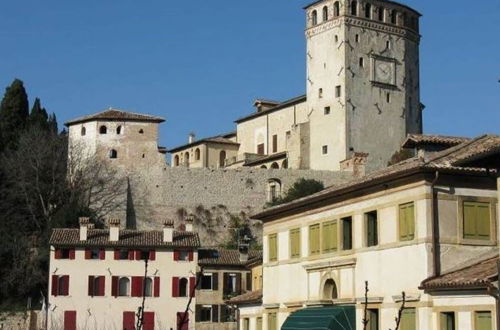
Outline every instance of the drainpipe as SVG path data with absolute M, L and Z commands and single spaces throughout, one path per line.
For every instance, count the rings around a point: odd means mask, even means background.
M 439 276 L 441 274 L 440 251 L 440 246 L 439 239 L 440 235 L 439 230 L 439 219 L 438 198 L 438 194 L 437 190 L 435 186 L 439 178 L 439 172 L 436 170 L 434 179 L 431 183 L 431 190 L 432 198 L 431 196 L 432 220 L 432 245 L 433 267 L 433 277 Z

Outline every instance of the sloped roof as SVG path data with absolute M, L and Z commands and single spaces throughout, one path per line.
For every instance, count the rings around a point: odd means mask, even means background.
M 223 134 L 215 136 L 205 138 L 198 140 L 196 140 L 191 143 L 190 143 L 173 148 L 168 150 L 169 153 L 173 153 L 199 145 L 205 143 L 212 143 L 221 144 L 234 145 L 239 146 L 239 143 L 228 138 L 236 135 L 236 132 L 231 132 L 229 133 Z
M 253 262 L 259 259 L 262 259 L 262 252 L 253 250 L 249 251 L 248 261 L 240 261 L 240 255 L 238 250 L 234 249 L 221 249 L 217 248 L 209 249 L 205 248 L 200 251 L 198 259 L 198 264 L 206 266 L 210 265 L 215 266 L 246 266 L 248 263 Z
M 302 96 L 295 97 L 280 103 L 273 107 L 262 111 L 253 113 L 235 120 L 235 123 L 239 123 L 268 114 L 282 109 L 299 103 L 305 102 L 307 98 L 306 95 L 300 95 Z
M 408 134 L 406 139 L 401 146 L 404 148 L 411 148 L 420 145 L 426 145 L 430 144 L 437 145 L 453 146 L 458 145 L 464 142 L 471 140 L 470 138 L 465 137 L 449 136 L 439 135 L 417 134 Z
M 498 268 L 497 263 L 500 259 L 498 255 L 478 262 L 477 262 L 472 265 L 453 271 L 447 273 L 437 277 L 427 279 L 423 281 L 420 287 L 425 290 L 442 289 L 473 288 L 488 287 L 494 280 L 498 281 Z
M 150 115 L 131 112 L 118 109 L 111 108 L 95 114 L 80 117 L 66 122 L 65 125 L 70 126 L 79 123 L 98 120 L 105 120 L 136 121 L 153 122 L 160 123 L 165 121 L 165 119 L 160 117 Z
M 497 169 L 488 169 L 476 167 L 462 167 L 461 165 L 467 162 L 496 153 L 500 153 L 500 136 L 496 135 L 483 135 L 471 140 L 432 155 L 427 159 L 416 157 L 408 159 L 396 164 L 342 184 L 329 187 L 315 194 L 284 204 L 272 207 L 252 216 L 255 219 L 264 220 L 271 217 L 277 216 L 281 213 L 296 213 L 305 208 L 311 208 L 312 204 L 331 197 L 340 195 L 375 184 L 379 184 L 397 178 L 420 172 L 432 172 L 439 170 L 443 172 L 469 174 L 484 174 L 495 172 Z
M 234 297 L 227 301 L 228 304 L 233 305 L 254 304 L 261 304 L 263 295 L 262 290 L 257 290 L 255 291 L 251 291 Z
M 123 247 L 146 248 L 155 247 L 159 248 L 178 247 L 185 247 L 196 248 L 200 246 L 200 241 L 197 233 L 191 232 L 186 232 L 174 231 L 173 242 L 163 242 L 163 231 L 157 231 L 120 230 L 119 241 L 109 241 L 109 229 L 92 229 L 88 230 L 87 241 L 80 241 L 79 233 L 79 229 L 60 228 L 53 230 L 49 243 L 55 246 L 82 247 Z

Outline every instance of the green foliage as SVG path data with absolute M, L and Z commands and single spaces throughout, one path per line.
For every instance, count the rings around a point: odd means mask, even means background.
M 387 166 L 391 166 L 395 164 L 399 163 L 407 159 L 414 157 L 414 153 L 412 150 L 408 149 L 399 149 L 401 150 L 395 152 L 391 157 L 391 158 L 388 163 Z
M 49 130 L 48 121 L 48 115 L 46 109 L 41 106 L 40 98 L 36 98 L 29 116 L 28 123 L 30 127 L 33 127 L 38 126 L 43 129 L 48 130 Z
M 247 238 L 251 249 L 259 249 L 260 247 L 258 243 L 257 238 L 253 235 L 249 219 L 245 217 L 241 217 L 233 214 L 230 216 L 229 227 L 230 233 L 229 238 L 224 247 L 228 249 L 237 249 L 239 245 L 243 238 Z
M 321 181 L 310 179 L 300 178 L 295 182 L 283 196 L 276 199 L 272 202 L 267 203 L 267 206 L 274 206 L 290 202 L 297 199 L 311 195 L 320 191 L 324 189 L 324 185 Z
M 5 150 L 5 148 L 11 148 L 15 146 L 19 134 L 24 130 L 29 113 L 28 97 L 22 81 L 16 78 L 11 85 L 7 89 L 0 105 L 0 130 L 1 138 L 0 151 Z

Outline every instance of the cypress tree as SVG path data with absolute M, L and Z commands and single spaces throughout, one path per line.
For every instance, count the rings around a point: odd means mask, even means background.
M 27 94 L 22 81 L 18 79 L 15 79 L 12 84 L 8 87 L 0 105 L 0 131 L 1 137 L 0 152 L 6 149 L 15 147 L 20 132 L 25 128 L 29 113 L 29 106 Z
M 58 132 L 58 126 L 56 117 L 55 113 L 53 113 L 49 116 L 48 121 L 48 123 L 49 131 L 53 133 L 53 134 L 57 134 Z
M 36 98 L 29 116 L 29 126 L 32 127 L 37 126 L 45 130 L 49 130 L 48 115 L 46 109 L 41 106 L 40 98 Z

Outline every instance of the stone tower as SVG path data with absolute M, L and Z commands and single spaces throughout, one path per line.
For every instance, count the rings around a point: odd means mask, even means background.
M 310 144 L 311 168 L 319 170 L 334 168 L 355 152 L 369 152 L 367 167 L 385 166 L 391 155 L 397 150 L 408 133 L 422 133 L 422 119 L 419 84 L 419 13 L 407 6 L 390 1 L 372 0 L 355 1 L 347 0 L 322 0 L 305 7 L 307 18 L 306 36 L 307 42 L 307 100 L 311 127 Z

